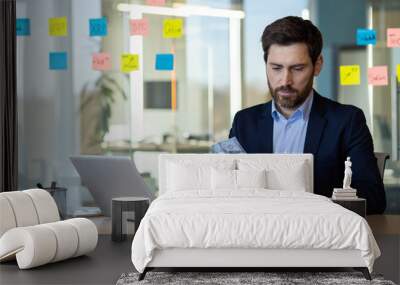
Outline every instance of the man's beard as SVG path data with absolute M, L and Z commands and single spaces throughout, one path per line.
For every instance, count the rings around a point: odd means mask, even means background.
M 306 86 L 302 91 L 295 89 L 288 85 L 278 87 L 274 89 L 271 86 L 269 80 L 267 80 L 270 91 L 273 98 L 276 104 L 280 107 L 293 110 L 296 109 L 303 104 L 308 97 L 312 89 L 313 85 L 313 78 L 311 77 Z M 292 96 L 281 96 L 277 93 L 282 92 L 292 93 Z

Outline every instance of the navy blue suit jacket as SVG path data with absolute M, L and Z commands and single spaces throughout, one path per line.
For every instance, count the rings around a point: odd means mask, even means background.
M 308 124 L 304 148 L 304 153 L 311 153 L 314 157 L 314 193 L 330 197 L 334 187 L 341 188 L 343 184 L 344 172 L 344 162 L 349 155 L 351 157 L 353 174 L 351 186 L 357 189 L 358 196 L 367 199 L 367 214 L 373 214 L 382 213 L 386 207 L 386 201 L 383 183 L 377 166 L 377 162 L 373 152 L 373 142 L 362 110 L 354 106 L 341 104 L 321 96 L 315 91 Z M 273 119 L 271 115 L 271 107 L 272 101 L 241 110 L 235 115 L 229 137 L 236 137 L 247 153 L 273 153 Z

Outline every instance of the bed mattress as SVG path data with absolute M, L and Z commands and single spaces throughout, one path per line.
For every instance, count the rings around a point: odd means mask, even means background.
M 296 191 L 284 191 L 260 189 L 242 189 L 238 191 L 227 190 L 211 191 L 192 190 L 168 192 L 154 200 L 138 228 L 132 244 L 132 261 L 136 269 L 140 272 L 153 260 L 155 250 L 171 249 L 175 248 L 182 249 L 308 249 L 359 250 L 366 266 L 372 272 L 374 260 L 380 255 L 380 251 L 365 219 L 358 215 L 334 203 L 328 198 L 311 193 Z

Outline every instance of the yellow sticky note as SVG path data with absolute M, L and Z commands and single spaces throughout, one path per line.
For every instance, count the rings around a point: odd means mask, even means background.
M 56 18 L 50 18 L 48 19 L 49 31 L 49 35 L 58 37 L 67 36 L 68 34 L 68 26 L 67 17 L 60 17 Z
M 358 65 L 342 65 L 344 66 L 340 66 L 340 84 L 343 85 L 359 85 L 360 83 L 360 66 Z
M 121 57 L 121 71 L 127 73 L 138 70 L 139 68 L 139 58 L 138 54 L 122 54 Z
M 183 30 L 183 20 L 181 19 L 164 19 L 163 24 L 163 37 L 166 38 L 179 38 L 182 36 Z
M 396 71 L 397 77 L 397 81 L 400 82 L 400 64 L 397 64 Z

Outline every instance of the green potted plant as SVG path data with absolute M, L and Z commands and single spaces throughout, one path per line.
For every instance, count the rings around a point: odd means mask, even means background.
M 101 73 L 103 74 L 97 79 L 91 88 L 88 82 L 84 86 L 80 94 L 81 101 L 80 108 L 81 145 L 81 153 L 92 154 L 98 154 L 102 152 L 101 148 L 101 144 L 104 140 L 104 136 L 108 133 L 110 125 L 110 119 L 112 115 L 112 105 L 115 103 L 117 96 L 121 96 L 125 100 L 129 99 L 123 85 L 128 82 L 128 77 L 124 74 Z M 119 78 L 114 77 L 119 75 Z

